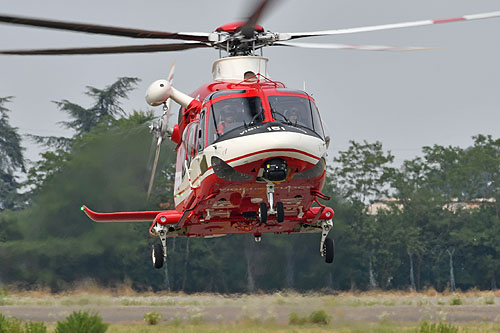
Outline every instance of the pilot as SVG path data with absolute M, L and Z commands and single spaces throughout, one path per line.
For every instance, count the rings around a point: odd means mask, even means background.
M 294 106 L 293 106 L 286 112 L 285 112 L 287 117 L 290 122 L 296 124 L 294 123 L 300 122 L 300 113 L 298 108 Z
M 218 125 L 217 128 L 217 133 L 221 134 L 225 134 L 224 133 L 228 126 L 229 126 L 234 123 L 234 109 L 230 106 L 232 105 L 225 104 L 227 105 L 222 106 L 220 110 L 221 120 Z

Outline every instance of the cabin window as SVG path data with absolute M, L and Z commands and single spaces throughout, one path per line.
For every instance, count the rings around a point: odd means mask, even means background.
M 187 165 L 190 166 L 191 161 L 197 153 L 198 139 L 198 131 L 199 123 L 200 122 L 196 121 L 189 124 L 185 129 L 183 135 L 183 145 L 185 145 L 186 153 L 186 157 Z
M 246 97 L 230 98 L 224 99 L 212 104 L 208 118 L 208 136 L 209 144 L 211 144 L 221 136 L 233 130 L 258 123 L 262 122 L 265 118 L 264 111 L 260 97 L 254 96 L 256 97 Z
M 183 143 L 178 147 L 177 154 L 176 164 L 175 181 L 175 189 L 178 189 L 181 184 L 184 177 L 185 171 L 184 167 L 185 153 L 185 148 Z
M 205 135 L 206 121 L 205 123 L 206 108 L 203 108 L 200 114 L 200 125 L 198 131 L 198 146 L 197 148 L 198 152 L 202 152 L 205 146 Z
M 318 111 L 313 101 L 304 94 L 304 97 L 298 96 L 269 96 L 268 98 L 273 118 L 276 121 L 307 128 L 317 133 L 320 137 L 324 138 L 324 133 Z

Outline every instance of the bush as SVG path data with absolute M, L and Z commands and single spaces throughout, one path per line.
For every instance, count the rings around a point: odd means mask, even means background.
M 155 311 L 148 313 L 144 314 L 144 321 L 149 325 L 156 325 L 161 321 L 162 317 L 162 315 L 156 311 Z
M 448 323 L 445 323 L 441 322 L 437 324 L 435 323 L 430 324 L 426 321 L 422 323 L 421 324 L 418 331 L 420 333 L 456 333 L 458 332 L 458 328 Z
M 328 325 L 331 319 L 331 317 L 323 310 L 318 310 L 320 311 L 315 311 L 310 314 L 309 319 L 310 322 L 316 324 L 324 325 Z
M 65 321 L 58 321 L 57 326 L 55 330 L 56 333 L 102 333 L 106 331 L 109 325 L 102 322 L 102 318 L 96 313 L 90 313 L 86 311 L 76 311 L 67 317 Z
M 324 310 L 320 310 L 318 311 L 314 311 L 308 316 L 310 317 L 302 317 L 298 315 L 298 314 L 294 312 L 290 313 L 289 320 L 289 325 L 303 325 L 309 323 L 323 325 L 327 325 L 329 324 L 331 320 L 331 316 L 329 316 Z
M 29 321 L 24 324 L 24 332 L 27 333 L 45 333 L 47 332 L 47 328 L 43 322 L 35 322 Z
M 452 299 L 450 304 L 453 305 L 462 305 L 463 303 L 463 301 L 458 297 L 459 296 L 455 297 Z
M 487 305 L 491 305 L 495 304 L 495 302 L 494 297 L 487 297 L 485 300 L 485 304 Z
M 307 317 L 303 317 L 299 316 L 296 312 L 292 312 L 289 316 L 289 325 L 303 325 L 307 323 L 308 321 Z
M 20 333 L 22 332 L 22 328 L 21 323 L 23 322 L 19 319 L 14 317 L 5 317 L 4 315 L 0 314 L 0 333 Z

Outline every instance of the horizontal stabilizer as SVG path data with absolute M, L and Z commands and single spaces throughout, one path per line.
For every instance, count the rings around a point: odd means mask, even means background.
M 94 212 L 84 205 L 80 209 L 86 213 L 86 214 L 90 219 L 96 222 L 152 222 L 158 215 L 165 211 L 151 211 L 129 212 L 124 212 L 102 213 Z

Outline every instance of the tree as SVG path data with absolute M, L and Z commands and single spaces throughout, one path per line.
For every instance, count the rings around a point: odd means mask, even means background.
M 71 153 L 75 140 L 98 126 L 109 128 L 119 119 L 118 117 L 126 114 L 120 105 L 120 99 L 127 98 L 127 94 L 134 89 L 139 79 L 130 77 L 120 77 L 117 81 L 101 90 L 88 85 L 86 94 L 94 99 L 94 104 L 88 108 L 78 105 L 67 100 L 54 102 L 60 110 L 66 112 L 72 119 L 71 121 L 61 122 L 64 126 L 75 131 L 73 138 L 59 137 L 44 137 L 31 135 L 31 138 L 38 143 L 55 149 L 41 154 L 42 159 L 36 163 L 29 171 L 27 184 L 34 187 L 34 193 L 38 190 L 55 174 L 61 171 L 61 167 L 72 157 Z
M 384 153 L 380 142 L 370 143 L 365 141 L 361 144 L 354 141 L 350 141 L 350 145 L 347 151 L 341 151 L 333 161 L 339 165 L 333 168 L 333 181 L 338 189 L 342 190 L 342 195 L 352 201 L 355 200 L 365 203 L 369 200 L 377 199 L 387 193 L 387 185 L 393 174 L 394 170 L 390 165 L 393 161 L 394 157 L 390 152 Z
M 6 209 L 19 209 L 22 205 L 22 201 L 18 192 L 19 185 L 16 179 L 15 171 L 25 171 L 25 164 L 23 156 L 23 149 L 21 143 L 21 139 L 16 128 L 12 127 L 9 123 L 8 109 L 3 105 L 13 99 L 10 97 L 0 98 L 0 211 Z
M 87 86 L 87 90 L 86 94 L 96 101 L 90 108 L 85 108 L 66 100 L 55 102 L 61 111 L 68 113 L 73 120 L 66 122 L 61 123 L 68 128 L 75 130 L 77 136 L 89 131 L 94 127 L 99 124 L 111 125 L 113 121 L 120 115 L 126 115 L 120 104 L 120 98 L 127 98 L 127 94 L 134 89 L 139 80 L 138 78 L 126 77 L 121 77 L 114 83 L 108 86 L 103 89 Z
M 368 261 L 368 280 L 371 288 L 376 288 L 375 262 L 378 254 L 384 251 L 380 241 L 381 236 L 379 227 L 381 226 L 377 221 L 375 217 L 364 214 L 367 201 L 377 199 L 388 193 L 388 184 L 394 173 L 394 168 L 389 165 L 393 162 L 394 157 L 390 152 L 384 153 L 381 142 L 369 143 L 365 140 L 362 144 L 351 140 L 348 150 L 339 152 L 339 156 L 333 160 L 338 164 L 334 169 L 331 181 L 333 188 L 337 189 L 345 199 L 352 203 L 354 220 L 349 221 L 353 230 L 353 241 L 361 246 L 363 258 Z M 381 285 L 386 287 L 386 279 Z M 379 263 L 383 258 L 379 257 Z M 386 278 L 383 273 L 382 279 Z M 384 268 L 384 273 L 388 271 Z

